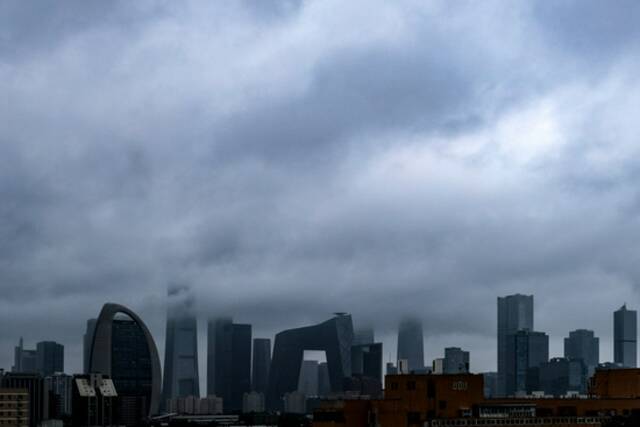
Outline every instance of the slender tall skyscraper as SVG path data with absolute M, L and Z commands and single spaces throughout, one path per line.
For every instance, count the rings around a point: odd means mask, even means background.
M 579 329 L 579 330 L 571 331 L 568 337 L 564 339 L 564 354 L 565 358 L 578 359 L 582 359 L 587 369 L 589 377 L 593 374 L 599 362 L 599 338 L 595 337 L 592 330 Z
M 628 310 L 625 303 L 619 310 L 614 312 L 614 362 L 619 363 L 628 368 L 635 368 L 637 365 L 637 312 L 634 310 Z
M 168 399 L 191 396 L 199 397 L 198 351 L 197 344 L 197 319 L 194 312 L 194 300 L 190 290 L 187 286 L 170 286 L 169 291 L 169 300 L 166 333 L 166 342 L 163 387 L 163 405 Z
M 257 338 L 253 340 L 252 390 L 254 391 L 266 394 L 268 383 L 269 370 L 271 362 L 271 339 Z
M 424 360 L 424 354 L 423 333 L 422 324 L 419 319 L 409 318 L 400 322 L 398 334 L 397 360 L 408 360 L 408 367 L 409 371 L 419 371 L 425 369 Z
M 94 334 L 96 326 L 97 319 L 88 319 L 86 327 L 86 331 L 83 337 L 83 372 L 87 375 L 89 372 L 91 347 L 93 343 Z
M 533 331 L 534 327 L 533 304 L 534 304 L 533 295 L 525 295 L 517 294 L 498 298 L 498 325 L 497 338 L 498 346 L 497 350 L 498 356 L 498 377 L 497 390 L 498 396 L 505 396 L 506 392 L 506 385 L 507 365 L 509 360 L 513 360 L 516 356 L 511 352 L 515 351 L 513 347 L 509 348 L 507 344 L 507 337 L 521 330 L 526 330 Z
M 506 340 L 508 349 L 507 353 L 509 358 L 507 361 L 506 380 L 506 389 L 505 394 L 511 396 L 521 393 L 529 392 L 537 390 L 537 376 L 531 377 L 531 368 L 539 368 L 541 364 L 548 361 L 549 347 L 549 336 L 542 332 L 535 332 L 527 330 L 519 330 L 518 332 L 508 335 Z

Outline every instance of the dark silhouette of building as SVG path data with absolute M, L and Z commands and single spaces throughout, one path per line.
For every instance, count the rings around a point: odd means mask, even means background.
M 418 319 L 408 318 L 401 321 L 398 331 L 397 354 L 397 360 L 407 360 L 409 372 L 419 372 L 424 371 L 425 367 L 424 360 L 424 348 L 422 322 Z
M 445 348 L 445 353 L 443 371 L 446 374 L 453 374 L 468 373 L 470 366 L 470 354 L 468 351 L 464 351 L 460 348 L 456 347 Z
M 159 358 L 155 343 L 146 325 L 134 312 L 123 306 L 109 303 L 104 305 L 97 320 L 90 358 L 90 369 L 92 373 L 99 373 L 112 379 L 118 394 L 117 419 L 121 425 L 133 426 L 140 425 L 149 416 L 157 414 L 159 409 L 161 388 L 161 375 Z
M 48 409 L 48 401 L 43 378 L 38 373 L 23 373 L 14 372 L 4 374 L 0 386 L 2 388 L 9 389 L 26 390 L 29 395 L 29 427 L 38 427 L 42 420 L 47 419 Z
M 57 372 L 64 372 L 64 346 L 58 343 L 51 341 L 38 342 L 36 346 L 36 370 L 43 376 L 49 376 Z
M 587 369 L 582 359 L 558 358 L 553 358 L 546 362 L 542 363 L 539 367 L 539 388 L 547 395 L 559 397 L 564 396 L 571 392 L 582 394 L 587 393 L 586 373 Z
M 382 373 L 383 347 L 382 343 L 370 343 L 372 344 L 353 345 L 351 351 L 351 365 L 352 375 L 361 375 L 378 381 L 381 388 L 383 377 Z
M 88 374 L 90 369 L 90 355 L 97 319 L 89 319 L 87 321 L 85 334 L 83 336 L 83 373 Z
M 226 411 L 238 411 L 242 409 L 243 394 L 251 392 L 251 340 L 252 334 L 251 325 L 245 324 L 234 324 L 229 317 L 209 321 L 208 330 L 209 341 L 208 348 L 210 352 L 213 348 L 213 354 L 208 355 L 208 361 L 213 362 L 213 370 L 209 366 L 208 377 L 208 384 L 210 388 L 213 384 L 213 392 L 209 388 L 208 393 L 222 398 Z M 213 337 L 213 343 L 210 342 Z
M 323 362 L 318 365 L 318 395 L 321 397 L 325 397 L 329 395 L 331 391 L 331 387 L 329 375 L 328 364 L 325 362 Z
M 253 340 L 253 353 L 252 376 L 252 390 L 261 393 L 266 393 L 268 384 L 268 379 L 271 360 L 271 339 L 257 338 Z
M 73 409 L 71 419 L 71 426 L 75 427 L 98 426 L 103 427 L 116 425 L 120 424 L 119 416 L 120 398 L 113 382 L 108 376 L 97 373 L 74 375 L 72 383 L 72 405 Z
M 319 362 L 316 360 L 303 360 L 300 370 L 298 384 L 298 391 L 308 397 L 314 397 L 318 395 L 319 366 Z
M 351 348 L 353 340 L 353 326 L 351 316 L 339 313 L 336 317 L 316 325 L 283 331 L 276 335 L 267 396 L 267 404 L 270 409 L 281 409 L 282 402 L 281 398 L 287 393 L 291 393 L 297 389 L 300 369 L 305 350 L 325 351 L 328 367 L 331 388 L 332 392 L 339 392 L 343 390 L 343 378 L 351 376 Z
M 194 299 L 189 286 L 171 285 L 167 296 L 169 297 L 166 332 L 165 355 L 163 386 L 163 407 L 167 400 L 174 398 L 192 396 L 200 397 L 199 387 L 197 319 L 193 310 Z
M 14 364 L 12 368 L 12 372 L 21 373 L 33 373 L 37 372 L 37 357 L 36 350 L 28 350 L 24 348 L 23 338 L 20 337 L 19 345 L 14 348 Z
M 507 361 L 506 394 L 509 396 L 526 393 L 538 389 L 537 379 L 539 374 L 535 371 L 542 363 L 549 361 L 549 339 L 548 335 L 542 332 L 535 332 L 526 330 L 522 330 L 507 336 L 507 354 L 512 357 Z
M 507 395 L 507 366 L 510 360 L 514 360 L 514 354 L 509 352 L 515 350 L 507 345 L 507 336 L 513 334 L 520 330 L 534 330 L 534 316 L 533 312 L 534 300 L 532 295 L 526 295 L 516 294 L 504 297 L 498 297 L 498 325 L 497 335 L 498 371 L 497 396 L 503 396 Z
M 593 331 L 582 329 L 571 331 L 568 337 L 564 339 L 564 354 L 565 358 L 576 359 L 582 359 L 587 369 L 587 375 L 588 377 L 592 376 L 599 363 L 599 338 L 595 337 Z
M 72 413 L 72 397 L 73 377 L 59 372 L 44 378 L 45 388 L 48 394 L 49 404 L 48 402 L 49 419 L 62 419 L 71 415 Z
M 637 366 L 637 312 L 634 310 L 628 310 L 625 303 L 619 310 L 614 312 L 614 362 L 622 364 L 623 367 L 634 368 Z

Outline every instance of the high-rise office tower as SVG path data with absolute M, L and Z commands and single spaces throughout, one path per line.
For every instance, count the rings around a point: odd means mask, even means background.
M 126 426 L 138 426 L 143 424 L 149 416 L 158 414 L 161 392 L 161 376 L 160 363 L 156 345 L 146 325 L 134 312 L 123 306 L 109 303 L 104 305 L 96 322 L 95 335 L 90 354 L 90 372 L 111 377 L 117 391 L 117 405 L 116 409 L 118 424 Z
M 594 332 L 590 330 L 578 329 L 569 333 L 569 337 L 564 339 L 564 357 L 572 359 L 582 359 L 587 369 L 588 376 L 592 376 L 599 362 L 599 338 L 595 337 Z
M 87 321 L 85 334 L 83 336 L 83 373 L 87 374 L 89 373 L 90 359 L 90 353 L 95 330 L 97 319 L 89 319 Z
M 376 380 L 382 387 L 382 378 L 383 348 L 382 343 L 372 343 L 351 346 L 352 375 L 361 376 Z
M 549 339 L 548 335 L 542 332 L 535 332 L 527 330 L 521 330 L 513 334 L 507 335 L 507 354 L 509 357 L 506 368 L 506 388 L 505 392 L 507 396 L 511 396 L 532 391 L 537 388 L 537 374 L 533 374 L 535 382 L 531 380 L 532 374 L 532 369 L 539 368 L 541 364 L 549 360 Z
M 214 394 L 223 399 L 225 410 L 242 410 L 243 394 L 251 392 L 251 338 L 252 334 L 251 325 L 245 324 L 234 324 L 230 318 L 223 318 L 209 321 L 208 328 L 208 335 L 209 339 L 208 350 L 214 354 L 208 354 L 208 394 Z
M 468 351 L 464 351 L 457 347 L 450 347 L 445 349 L 445 353 L 443 371 L 446 374 L 452 374 L 467 373 L 469 372 L 470 354 Z
M 628 310 L 625 303 L 619 310 L 614 312 L 614 362 L 619 363 L 628 368 L 633 368 L 637 367 L 637 312 L 634 310 Z
M 328 396 L 331 392 L 331 387 L 328 366 L 327 362 L 321 362 L 318 367 L 318 394 L 320 397 L 324 397 Z
M 200 397 L 199 385 L 197 332 L 197 320 L 194 310 L 194 298 L 188 286 L 174 286 L 169 287 L 169 303 L 167 317 L 163 387 L 163 405 L 168 399 L 191 396 Z
M 58 343 L 51 341 L 43 341 L 36 344 L 36 364 L 37 372 L 44 376 L 50 376 L 57 372 L 64 372 L 64 346 Z
M 14 364 L 12 368 L 12 372 L 21 373 L 33 373 L 37 372 L 37 355 L 36 350 L 28 350 L 24 348 L 23 338 L 21 336 L 19 343 L 19 345 L 14 348 Z
M 398 331 L 397 356 L 397 360 L 407 360 L 409 371 L 421 371 L 425 369 L 424 360 L 424 352 L 423 335 L 422 322 L 418 319 L 412 318 L 408 318 L 401 321 Z
M 532 295 L 525 295 L 517 294 L 498 298 L 498 326 L 497 335 L 498 371 L 497 396 L 505 396 L 507 391 L 506 388 L 507 362 L 515 357 L 510 351 L 515 351 L 507 347 L 507 336 L 515 333 L 520 330 L 534 330 L 534 324 L 533 308 L 534 302 Z
M 261 393 L 266 393 L 268 384 L 269 369 L 271 362 L 271 340 L 263 338 L 255 338 L 253 341 L 253 352 L 252 375 L 252 390 Z

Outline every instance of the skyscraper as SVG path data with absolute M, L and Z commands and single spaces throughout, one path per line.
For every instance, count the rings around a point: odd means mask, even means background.
M 128 308 L 115 304 L 104 304 L 96 323 L 95 336 L 90 354 L 90 371 L 111 377 L 117 391 L 117 418 L 120 425 L 135 426 L 142 424 L 149 416 L 157 414 L 159 409 L 161 380 L 160 363 L 156 346 L 151 334 L 142 320 Z
M 222 398 L 226 410 L 241 410 L 243 395 L 251 391 L 251 343 L 252 329 L 250 324 L 235 324 L 228 317 L 209 321 L 208 328 L 209 341 L 208 346 L 208 394 L 213 394 Z
M 54 374 L 55 373 L 64 372 L 64 346 L 58 343 L 51 341 L 38 342 L 36 346 L 36 366 L 37 372 L 46 377 Z
M 515 355 L 509 352 L 514 350 L 513 348 L 509 349 L 507 345 L 507 336 L 515 333 L 520 330 L 533 330 L 534 326 L 533 305 L 534 301 L 532 295 L 525 295 L 517 294 L 498 298 L 498 328 L 497 332 L 498 374 L 497 392 L 498 396 L 506 396 L 506 384 L 507 366 L 508 360 L 513 360 Z
M 588 376 L 592 376 L 599 362 L 599 338 L 595 337 L 593 331 L 581 329 L 569 332 L 569 337 L 564 339 L 564 354 L 565 358 L 576 359 L 582 359 L 587 369 Z
M 307 397 L 318 396 L 319 364 L 318 360 L 303 360 L 301 365 L 298 382 L 298 391 L 302 393 Z
M 271 362 L 271 339 L 257 338 L 253 340 L 253 353 L 252 376 L 252 390 L 261 393 L 266 393 L 268 384 L 269 369 Z
M 174 286 L 169 287 L 169 301 L 167 317 L 163 390 L 163 403 L 172 398 L 192 396 L 199 397 L 198 351 L 197 342 L 197 320 L 193 309 L 194 301 L 192 293 L 187 286 Z
M 354 338 L 353 345 L 373 344 L 375 340 L 375 334 L 373 328 L 364 328 L 362 329 L 358 329 L 354 330 Z
M 512 396 L 517 394 L 531 391 L 537 387 L 530 380 L 532 369 L 539 368 L 541 364 L 549 360 L 549 339 L 548 335 L 542 332 L 535 332 L 527 330 L 521 330 L 513 334 L 507 335 L 507 354 L 509 357 L 506 368 L 506 388 L 505 392 L 507 396 Z M 537 375 L 534 376 L 537 383 Z
M 23 339 L 24 338 L 20 337 L 19 345 L 14 348 L 14 364 L 12 368 L 12 372 L 21 373 L 33 373 L 37 372 L 37 357 L 36 350 L 30 350 L 24 349 L 24 344 Z
M 623 367 L 634 368 L 637 366 L 637 312 L 634 310 L 628 310 L 625 303 L 619 310 L 614 312 L 614 362 L 622 364 Z
M 424 352 L 423 335 L 422 322 L 418 319 L 412 318 L 408 318 L 401 321 L 398 332 L 397 360 L 408 360 L 408 371 L 420 371 L 425 369 L 424 360 Z
M 86 331 L 83 337 L 83 373 L 87 374 L 89 373 L 90 359 L 90 353 L 96 325 L 97 319 L 88 319 L 86 326 Z

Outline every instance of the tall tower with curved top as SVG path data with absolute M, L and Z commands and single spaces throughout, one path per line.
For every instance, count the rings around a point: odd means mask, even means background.
M 146 325 L 133 311 L 121 305 L 109 303 L 104 305 L 96 322 L 90 353 L 90 371 L 110 376 L 115 386 L 119 398 L 118 417 L 120 425 L 133 426 L 142 425 L 147 417 L 158 413 L 161 390 L 161 369 L 156 345 Z

